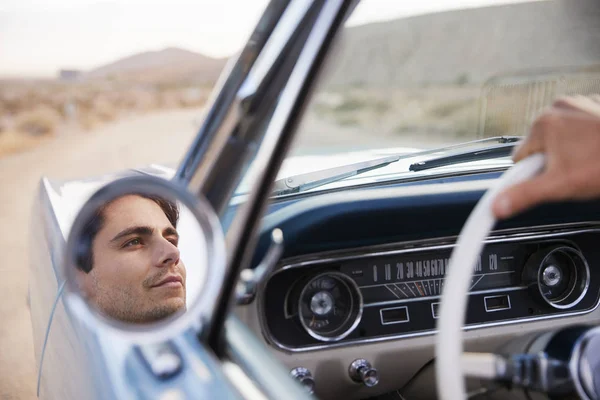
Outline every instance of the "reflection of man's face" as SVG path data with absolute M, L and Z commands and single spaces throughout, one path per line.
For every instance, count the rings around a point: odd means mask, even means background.
M 93 268 L 88 274 L 82 273 L 83 287 L 90 301 L 106 315 L 129 322 L 152 322 L 168 316 L 177 311 L 185 309 L 185 282 L 186 272 L 177 247 L 179 238 L 177 232 L 159 205 L 152 200 L 129 194 L 112 202 L 103 211 L 104 223 L 92 243 L 93 259 Z

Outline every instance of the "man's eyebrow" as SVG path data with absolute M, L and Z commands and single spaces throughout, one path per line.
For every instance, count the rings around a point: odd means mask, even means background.
M 153 231 L 153 229 L 149 227 L 145 226 L 134 226 L 136 227 L 131 227 L 124 230 L 117 234 L 110 242 L 115 242 L 123 238 L 124 237 L 135 234 L 140 235 L 152 235 Z
M 163 236 L 174 236 L 178 238 L 179 238 L 179 235 L 176 229 L 172 227 L 168 227 L 163 230 Z

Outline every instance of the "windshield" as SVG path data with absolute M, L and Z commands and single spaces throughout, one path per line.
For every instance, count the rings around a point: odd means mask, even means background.
M 297 135 L 290 161 L 284 166 L 282 174 L 295 172 L 292 164 L 302 162 L 294 156 L 318 156 L 299 173 L 338 165 L 378 157 L 383 153 L 399 153 L 434 148 L 498 135 L 517 136 L 526 135 L 532 119 L 557 97 L 570 94 L 600 93 L 600 52 L 597 44 L 600 37 L 600 26 L 597 19 L 600 4 L 593 0 L 504 1 L 500 0 L 406 1 L 362 0 L 346 23 L 336 48 L 329 59 Z M 388 173 L 393 164 L 370 174 Z M 351 151 L 351 156 L 327 162 Z M 377 149 L 377 154 L 364 152 Z

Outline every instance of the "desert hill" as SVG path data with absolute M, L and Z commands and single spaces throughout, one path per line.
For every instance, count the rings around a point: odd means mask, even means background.
M 214 84 L 225 64 L 226 59 L 217 59 L 183 49 L 171 47 L 158 51 L 152 51 L 136 54 L 113 62 L 89 71 L 84 76 L 88 78 L 107 78 L 115 80 L 156 83 L 162 83 L 179 82 L 195 84 Z

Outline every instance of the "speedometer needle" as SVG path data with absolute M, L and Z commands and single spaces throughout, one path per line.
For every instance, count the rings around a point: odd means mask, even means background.
M 421 296 L 425 296 L 425 295 L 418 281 L 417 283 L 416 281 L 415 285 L 417 288 Z

